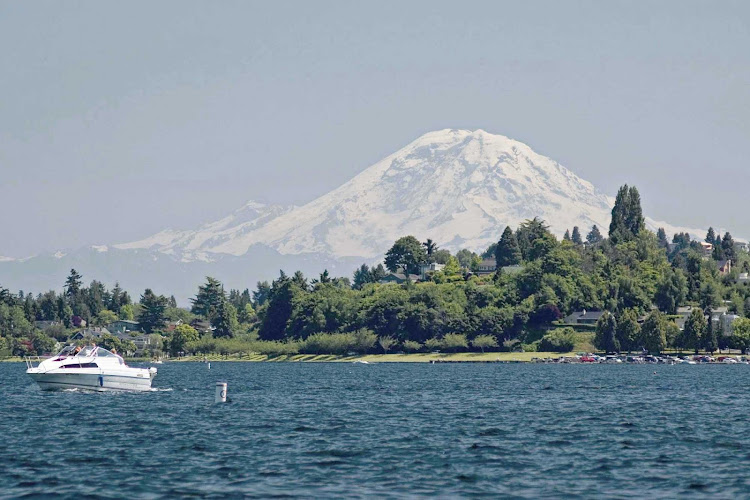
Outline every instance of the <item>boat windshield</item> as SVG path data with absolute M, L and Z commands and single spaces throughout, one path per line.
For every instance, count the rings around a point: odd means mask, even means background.
M 88 345 L 90 346 L 85 346 L 79 351 L 77 355 L 81 357 L 88 357 L 92 356 L 94 351 L 98 348 L 95 346 Z
M 95 355 L 98 357 L 115 357 L 116 355 L 109 351 L 101 347 L 98 347 Z
M 56 355 L 59 357 L 66 356 L 70 356 L 74 355 L 75 345 L 69 345 L 65 347 Z

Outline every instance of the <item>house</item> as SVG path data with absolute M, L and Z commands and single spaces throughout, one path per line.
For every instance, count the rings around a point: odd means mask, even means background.
M 700 310 L 700 308 L 691 306 L 683 306 L 678 308 L 676 314 L 677 318 L 675 318 L 675 322 L 680 330 L 684 330 L 684 326 L 687 320 L 695 308 Z
M 173 332 L 176 328 L 178 326 L 184 323 L 183 322 L 180 318 L 176 321 L 168 321 L 166 324 L 165 329 L 164 331 L 168 333 Z
M 572 313 L 563 320 L 565 324 L 595 325 L 604 312 L 602 311 L 589 311 L 585 310 L 577 311 Z
M 442 270 L 445 266 L 444 264 L 434 263 L 429 263 L 420 265 L 420 279 L 424 281 L 428 279 L 430 275 L 434 273 Z
M 700 241 L 699 243 L 701 247 L 702 251 L 702 255 L 705 257 L 709 257 L 712 255 L 713 249 L 713 244 L 704 241 Z
M 732 268 L 732 263 L 731 259 L 727 259 L 729 260 L 722 260 L 718 262 L 718 265 L 720 274 L 725 275 L 730 273 Z
M 99 339 L 105 335 L 113 335 L 107 328 L 101 327 L 91 327 L 89 328 L 85 328 L 77 332 L 69 338 L 70 341 L 79 340 L 94 340 Z
M 736 282 L 738 284 L 746 285 L 750 283 L 750 274 L 746 272 L 743 272 L 738 275 Z
M 141 355 L 146 348 L 151 345 L 151 336 L 146 334 L 141 334 L 134 336 L 129 333 L 124 333 L 116 335 L 120 340 L 125 341 L 125 340 L 133 342 L 136 347 L 136 351 L 132 354 L 137 355 Z
M 733 332 L 733 323 L 741 316 L 734 314 L 728 313 L 724 313 L 719 316 L 718 321 L 718 325 L 714 325 L 718 327 L 718 331 L 724 336 L 731 336 Z
M 732 323 L 741 316 L 729 313 L 729 309 L 725 306 L 715 308 L 711 312 L 711 320 L 714 330 L 723 332 L 724 337 L 732 334 Z M 701 309 L 691 306 L 684 306 L 677 309 L 677 317 L 675 321 L 680 330 L 684 330 L 685 323 L 694 309 Z M 708 316 L 704 314 L 704 318 L 708 319 Z
M 734 249 L 737 253 L 742 252 L 746 253 L 750 252 L 750 245 L 746 242 L 739 242 L 735 241 L 734 245 Z
M 192 327 L 200 333 L 208 333 L 215 329 L 210 325 L 209 321 L 205 320 L 198 319 L 194 319 L 190 324 L 191 328 Z
M 90 328 L 86 328 L 77 332 L 70 337 L 69 341 L 84 340 L 95 342 L 100 339 L 105 335 L 111 335 L 122 341 L 129 341 L 134 343 L 136 347 L 136 351 L 123 353 L 129 356 L 141 354 L 145 348 L 151 344 L 151 339 L 149 335 L 140 333 L 119 331 L 113 332 L 103 327 L 94 327 Z
M 712 324 L 715 330 L 718 330 L 722 326 L 724 321 L 723 317 L 729 314 L 729 308 L 726 306 L 721 306 L 715 308 L 711 310 L 711 318 Z
M 123 320 L 117 320 L 107 325 L 107 329 L 113 332 L 119 332 L 121 333 L 133 331 L 133 332 L 137 332 L 141 331 L 139 323 L 137 321 Z
M 412 282 L 416 282 L 420 281 L 420 275 L 410 274 L 408 276 L 403 273 L 390 273 L 380 280 L 380 284 L 402 284 L 408 280 Z
M 476 274 L 481 275 L 485 275 L 494 273 L 497 268 L 496 261 L 493 257 L 492 259 L 484 259 L 478 264 Z

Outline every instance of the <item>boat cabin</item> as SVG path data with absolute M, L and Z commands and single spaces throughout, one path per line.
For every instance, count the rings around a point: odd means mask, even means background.
M 73 357 L 86 358 L 109 358 L 113 360 L 117 359 L 123 364 L 122 358 L 118 355 L 102 347 L 94 345 L 81 346 L 69 345 L 62 349 L 55 359 L 57 361 L 67 358 Z

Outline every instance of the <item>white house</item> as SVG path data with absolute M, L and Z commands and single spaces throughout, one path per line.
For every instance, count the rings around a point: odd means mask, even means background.
M 445 266 L 444 264 L 434 263 L 429 263 L 420 265 L 420 277 L 423 282 L 428 279 L 430 275 L 434 273 L 442 270 Z

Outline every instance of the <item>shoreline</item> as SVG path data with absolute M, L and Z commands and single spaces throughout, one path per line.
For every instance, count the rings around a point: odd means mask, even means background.
M 365 363 L 369 364 L 388 363 L 530 363 L 534 360 L 558 359 L 562 357 L 575 357 L 577 352 L 560 353 L 550 352 L 492 352 L 482 353 L 466 352 L 464 353 L 403 353 L 352 355 L 314 354 L 303 354 L 271 356 L 262 354 L 202 355 L 197 355 L 166 359 L 163 363 L 204 362 L 245 362 L 268 363 Z M 25 359 L 18 357 L 0 358 L 0 363 L 23 363 Z M 156 364 L 145 358 L 126 358 L 126 362 L 131 363 Z M 736 357 L 742 355 L 737 353 L 714 353 L 714 357 L 723 356 Z M 693 353 L 675 353 L 669 355 L 693 355 Z
M 522 362 L 530 362 L 532 358 L 557 358 L 563 356 L 574 356 L 576 353 L 528 352 L 511 353 L 507 352 L 472 353 L 428 353 L 345 355 L 321 354 L 303 354 L 271 356 L 262 354 L 222 355 L 217 354 L 188 356 L 163 360 L 164 363 L 201 362 L 205 360 L 211 362 L 275 362 L 279 363 L 324 362 L 351 363 L 357 361 L 365 361 L 369 363 L 416 363 L 447 362 L 461 363 Z M 142 358 L 125 358 L 127 363 L 153 363 L 152 361 Z M 0 362 L 24 362 L 24 358 L 16 357 L 0 359 Z

